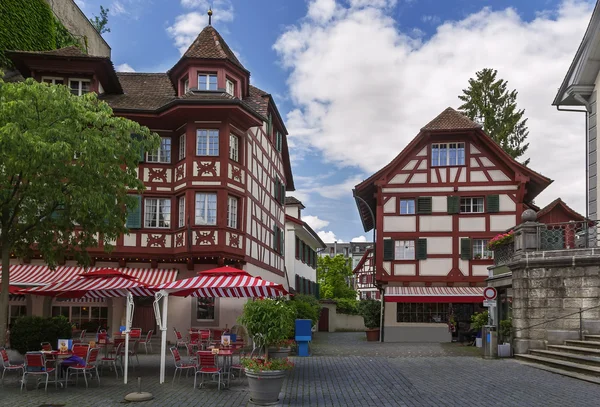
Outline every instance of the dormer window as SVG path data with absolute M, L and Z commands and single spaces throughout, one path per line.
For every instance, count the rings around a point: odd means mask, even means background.
M 71 93 L 77 96 L 81 96 L 86 93 L 90 92 L 90 80 L 84 79 L 69 79 L 69 87 L 71 91 Z
M 432 144 L 431 155 L 431 166 L 460 166 L 465 165 L 465 143 L 439 143 L 437 144 Z
M 60 77 L 42 77 L 42 82 L 54 85 L 63 85 L 64 83 L 64 79 Z
M 235 83 L 232 81 L 228 79 L 226 79 L 226 92 L 232 96 L 235 96 Z
M 198 76 L 198 89 L 201 90 L 216 90 L 218 89 L 217 82 L 217 75 L 213 73 L 200 73 Z
M 184 94 L 186 94 L 188 92 L 189 88 L 189 78 L 186 77 L 184 81 L 183 87 L 184 89 Z

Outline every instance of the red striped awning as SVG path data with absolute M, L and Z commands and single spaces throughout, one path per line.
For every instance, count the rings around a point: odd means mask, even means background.
M 10 284 L 23 286 L 32 285 L 43 285 L 56 282 L 73 280 L 77 278 L 84 272 L 92 272 L 103 269 L 100 267 L 93 267 L 89 268 L 61 266 L 53 270 L 46 266 L 24 265 L 10 265 Z M 118 270 L 132 277 L 145 284 L 150 286 L 172 282 L 177 278 L 177 269 L 156 269 L 134 268 L 118 268 Z
M 167 291 L 170 295 L 181 296 L 206 297 L 275 297 L 287 294 L 287 292 L 282 285 L 248 275 L 224 275 L 220 276 L 210 275 L 200 275 L 195 277 L 164 284 L 154 287 L 155 288 Z
M 385 302 L 401 302 L 416 303 L 420 302 L 439 303 L 478 303 L 484 301 L 483 293 L 484 287 L 402 287 L 386 287 L 385 292 Z

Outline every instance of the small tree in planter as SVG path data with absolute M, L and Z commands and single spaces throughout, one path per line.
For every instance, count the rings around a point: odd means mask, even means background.
M 498 357 L 511 357 L 511 350 L 512 328 L 512 320 L 510 317 L 509 319 L 501 320 L 499 329 L 500 339 L 502 342 L 502 344 L 498 344 Z
M 480 343 L 481 339 L 481 331 L 484 326 L 488 324 L 489 315 L 487 309 L 486 311 L 479 313 L 474 313 L 471 317 L 471 329 L 475 330 L 479 332 L 478 338 L 476 340 L 479 339 L 479 344 L 476 346 L 481 347 Z
M 365 326 L 367 329 L 366 331 L 367 341 L 375 341 L 379 340 L 380 330 L 381 306 L 381 302 L 373 299 L 369 299 L 367 300 L 362 300 L 359 304 L 359 312 L 363 317 Z
M 282 300 L 276 299 L 261 299 L 250 301 L 245 304 L 242 316 L 239 318 L 239 322 L 244 325 L 253 339 L 255 347 L 259 349 L 259 355 L 249 358 L 242 358 L 240 363 L 244 366 L 249 383 L 251 402 L 260 405 L 277 404 L 286 371 L 294 366 L 287 358 L 270 358 L 269 346 L 277 346 L 287 340 L 290 332 L 293 328 L 295 311 Z M 264 355 L 260 354 L 264 349 Z

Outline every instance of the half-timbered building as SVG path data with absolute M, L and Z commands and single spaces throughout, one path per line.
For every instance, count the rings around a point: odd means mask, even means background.
M 418 134 L 393 161 L 354 188 L 358 207 L 365 232 L 376 227 L 375 284 L 383 290 L 385 305 L 383 330 L 385 341 L 448 341 L 461 330 L 468 330 L 471 315 L 480 308 L 483 299 L 482 288 L 488 275 L 488 267 L 493 264 L 493 253 L 487 249 L 487 243 L 494 235 L 516 226 L 521 213 L 534 198 L 552 182 L 548 179 L 514 160 L 482 131 L 481 126 L 449 107 L 421 129 Z M 374 220 L 365 204 L 376 214 Z
M 183 55 L 167 73 L 117 73 L 108 57 L 86 55 L 75 47 L 43 52 L 9 52 L 11 59 L 22 76 L 53 84 L 67 85 L 75 96 L 94 91 L 113 108 L 114 114 L 136 121 L 160 135 L 161 143 L 157 151 L 142 151 L 138 172 L 146 187 L 145 192 L 137 197 L 138 206 L 129 210 L 127 222 L 130 233 L 119 238 L 112 253 L 106 254 L 101 247 L 91 250 L 95 266 L 177 271 L 166 273 L 170 279 L 191 277 L 200 271 L 223 265 L 239 267 L 253 274 L 288 287 L 285 271 L 285 193 L 294 188 L 288 149 L 286 127 L 271 95 L 251 84 L 250 74 L 213 26 L 205 27 Z M 169 322 L 181 330 L 203 326 L 222 327 L 234 325 L 244 301 L 231 299 L 185 299 L 173 298 L 170 306 Z M 139 303 L 134 324 L 146 330 L 154 326 L 151 302 Z M 110 307 L 107 324 L 117 327 L 122 319 L 122 307 Z M 38 283 L 49 276 L 37 275 L 22 283 Z M 42 263 L 34 258 L 31 268 Z M 72 266 L 68 258 L 65 265 Z

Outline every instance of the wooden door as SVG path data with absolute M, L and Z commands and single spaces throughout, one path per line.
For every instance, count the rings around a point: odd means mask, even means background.
M 154 334 L 156 334 L 156 321 L 152 304 L 154 298 L 149 296 L 147 300 L 145 297 L 138 297 L 134 299 L 135 303 L 135 306 L 132 324 L 132 328 L 141 328 L 144 335 L 150 330 L 154 330 Z
M 323 307 L 321 310 L 320 316 L 318 324 L 318 331 L 321 332 L 329 332 L 329 308 Z

